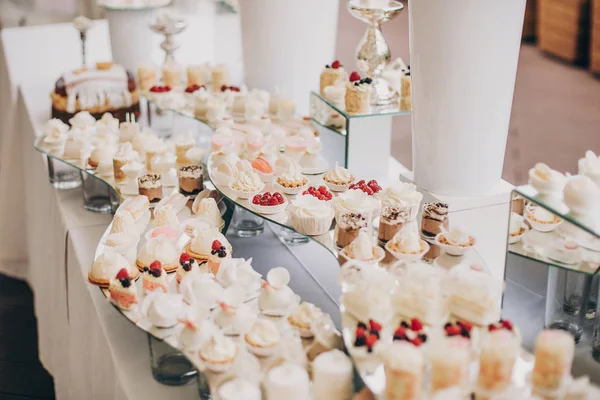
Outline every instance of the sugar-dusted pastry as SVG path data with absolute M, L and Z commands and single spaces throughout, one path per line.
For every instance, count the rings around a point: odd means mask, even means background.
M 259 386 L 242 378 L 236 378 L 222 384 L 218 390 L 218 395 L 221 400 L 237 400 L 241 399 L 248 400 L 261 400 L 262 396 Z
M 479 361 L 479 367 L 476 392 L 491 393 L 500 393 L 506 390 L 511 384 L 513 369 L 517 358 L 520 352 L 520 343 L 517 336 L 511 332 L 504 330 L 495 330 L 486 335 L 482 345 Z
M 577 175 L 569 178 L 564 188 L 563 193 L 564 203 L 570 210 L 572 212 L 584 215 L 594 213 L 598 203 L 600 202 L 600 188 L 590 177 Z
M 139 86 L 142 91 L 148 91 L 149 89 L 157 84 L 157 75 L 156 66 L 149 64 L 143 64 L 138 67 L 137 72 L 138 78 L 138 82 Z
M 423 211 L 421 219 L 421 231 L 425 236 L 434 237 L 441 232 L 449 230 L 448 211 L 448 205 L 444 203 L 425 203 L 423 206 Z
M 262 289 L 258 298 L 258 305 L 260 310 L 265 314 L 280 315 L 285 315 L 294 307 L 299 303 L 299 298 L 288 285 L 290 278 L 289 272 L 284 267 L 277 267 L 272 269 L 268 272 L 266 282 L 263 282 Z
M 370 109 L 371 84 L 372 82 L 371 78 L 367 78 L 361 79 L 360 75 L 356 72 L 352 72 L 349 77 L 349 81 L 346 86 L 345 105 L 346 112 L 349 114 L 365 114 L 369 113 Z
M 135 271 L 127 260 L 121 255 L 115 252 L 107 251 L 99 256 L 94 262 L 91 269 L 88 273 L 88 281 L 92 284 L 105 287 L 109 286 L 110 280 L 114 278 L 121 269 L 126 269 L 134 280 L 139 276 L 139 271 Z
M 146 174 L 138 177 L 138 182 L 139 194 L 146 196 L 151 203 L 160 201 L 162 199 L 163 189 L 161 181 L 161 174 Z
M 417 262 L 427 253 L 430 247 L 426 241 L 420 238 L 416 228 L 411 225 L 407 225 L 394 235 L 392 239 L 386 243 L 385 248 L 397 259 L 403 262 Z
M 361 229 L 355 239 L 348 245 L 343 248 L 339 255 L 339 260 L 341 264 L 349 260 L 353 260 L 376 264 L 384 258 L 385 254 L 384 250 L 380 247 L 374 245 L 369 235 L 366 230 Z
M 144 267 L 149 267 L 152 262 L 159 261 L 166 272 L 170 272 L 176 270 L 178 266 L 178 262 L 180 253 L 167 237 L 163 236 L 158 236 L 147 241 L 139 250 L 136 262 L 139 269 L 144 269 Z
M 453 387 L 458 387 L 465 390 L 468 383 L 471 345 L 470 340 L 459 336 L 448 338 L 443 338 L 434 342 L 429 356 L 430 368 L 430 391 L 435 392 Z
M 176 280 L 179 285 L 183 278 L 189 273 L 193 271 L 198 268 L 197 263 L 188 253 L 182 252 L 179 259 L 179 265 L 176 271 Z
M 319 200 L 312 196 L 301 196 L 295 200 L 288 208 L 288 214 L 290 218 L 290 222 L 293 228 L 300 233 L 308 235 L 320 235 L 329 231 L 335 214 L 333 208 L 325 202 Z
M 268 400 L 278 400 L 282 399 L 291 400 L 305 400 L 311 398 L 309 374 L 304 367 L 288 362 L 271 369 L 266 378 L 265 389 Z
M 224 292 L 214 317 L 215 322 L 226 335 L 239 335 L 247 330 L 255 319 L 256 315 L 255 308 L 251 308 L 248 304 L 244 303 L 246 296 L 243 287 L 233 285 L 227 288 Z
M 137 252 L 137 246 L 139 242 L 139 235 L 135 232 L 128 233 L 126 232 L 119 232 L 117 233 L 111 233 L 103 237 L 101 242 L 104 246 L 106 250 L 118 253 L 125 257 L 131 266 L 135 264 Z
M 109 291 L 109 300 L 119 308 L 123 310 L 131 310 L 139 301 L 135 284 L 129 275 L 128 269 L 122 268 L 117 274 L 115 278 L 110 280 L 108 291 Z
M 441 246 L 444 251 L 450 255 L 459 256 L 463 254 L 475 245 L 475 237 L 474 237 L 463 231 L 459 228 L 455 227 L 449 231 L 439 233 L 436 237 L 436 243 Z
M 129 211 L 123 210 L 117 212 L 113 218 L 110 234 L 118 233 L 125 233 L 139 235 L 139 231 L 132 215 Z
M 566 180 L 565 175 L 552 169 L 547 165 L 543 163 L 537 163 L 533 168 L 529 170 L 529 184 L 533 186 L 539 193 L 547 195 L 559 195 L 565 186 Z
M 347 190 L 350 185 L 355 179 L 351 172 L 347 169 L 336 165 L 335 168 L 327 172 L 323 176 L 323 180 L 330 190 L 337 192 L 342 192 Z
M 201 305 L 212 309 L 217 306 L 219 300 L 222 299 L 224 289 L 208 274 L 202 273 L 199 270 L 185 275 L 180 283 L 179 290 L 183 297 L 184 302 L 190 305 Z
M 209 370 L 213 372 L 224 372 L 232 365 L 238 352 L 237 346 L 233 340 L 225 336 L 220 331 L 215 331 L 209 339 L 202 346 L 199 351 L 199 357 Z
M 385 354 L 385 360 L 384 367 L 386 379 L 386 383 L 385 396 L 386 400 L 416 400 L 421 399 L 423 388 L 425 360 L 422 353 L 413 344 L 403 341 L 397 341 L 390 345 Z
M 280 332 L 275 323 L 270 320 L 264 319 L 257 319 L 252 325 L 244 336 L 244 340 L 249 350 L 255 355 L 263 357 L 272 355 L 279 347 L 282 337 Z
M 565 331 L 548 329 L 539 334 L 536 341 L 535 352 L 535 360 L 531 378 L 531 381 L 534 391 L 549 392 L 555 391 L 561 389 L 565 384 L 569 378 L 575 350 L 575 342 L 573 336 Z
M 287 320 L 290 325 L 299 332 L 300 336 L 306 338 L 313 337 L 312 325 L 322 314 L 322 310 L 314 305 L 313 303 L 303 302 L 288 315 Z
M 346 73 L 343 66 L 339 60 L 335 60 L 331 65 L 326 65 L 322 71 L 320 77 L 320 91 L 321 95 L 325 96 L 325 89 L 328 87 L 333 86 L 337 83 L 345 78 Z
M 442 284 L 446 275 L 445 270 L 422 263 L 415 264 L 407 264 L 405 274 L 402 279 L 398 279 L 397 285 L 392 296 L 392 304 L 397 313 L 408 318 L 417 318 L 426 324 L 431 325 L 438 325 L 446 319 L 448 315 L 448 308 L 447 301 L 443 293 Z
M 186 247 L 186 251 L 191 257 L 196 259 L 196 261 L 201 262 L 207 261 L 211 255 L 213 248 L 213 244 L 216 240 L 222 244 L 218 247 L 224 246 L 227 252 L 231 255 L 232 247 L 224 235 L 216 228 L 212 228 L 207 230 L 196 232 L 194 237 Z

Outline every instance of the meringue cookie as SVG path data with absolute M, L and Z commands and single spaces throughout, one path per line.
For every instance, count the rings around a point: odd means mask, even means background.
M 182 313 L 182 307 L 181 296 L 175 295 L 165 294 L 161 292 L 155 292 L 145 298 L 145 303 L 147 300 L 147 309 L 146 314 L 151 324 L 158 328 L 170 328 L 177 324 L 179 318 Z
M 529 170 L 529 184 L 535 188 L 539 193 L 547 195 L 559 193 L 563 188 L 566 182 L 564 174 L 557 171 L 553 170 L 545 164 L 541 163 L 537 163 L 533 168 Z
M 579 175 L 570 178 L 564 188 L 563 194 L 565 203 L 570 210 L 576 213 L 583 214 L 587 214 L 595 212 L 599 209 L 598 205 L 600 201 L 600 188 L 594 183 L 590 177 Z
M 202 305 L 211 308 L 211 309 L 217 306 L 217 302 L 223 295 L 223 289 L 210 275 L 197 272 L 199 273 L 190 273 L 183 277 L 180 286 L 180 291 L 183 295 L 183 299 L 187 304 L 194 305 Z
M 290 278 L 289 272 L 284 268 L 278 267 L 270 270 L 267 275 L 267 282 L 263 283 L 263 287 L 258 298 L 258 304 L 261 311 L 268 312 L 278 313 L 281 315 L 285 314 L 290 308 L 298 304 L 298 297 L 288 285 Z

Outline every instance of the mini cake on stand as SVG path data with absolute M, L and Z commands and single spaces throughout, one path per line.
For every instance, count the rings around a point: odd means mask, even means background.
M 352 72 L 349 78 L 349 82 L 347 85 L 345 99 L 345 104 L 346 112 L 350 114 L 367 114 L 370 110 L 370 104 L 371 86 L 372 80 L 369 78 L 361 79 L 360 75 L 356 72 Z
M 334 86 L 337 82 L 343 80 L 345 76 L 345 71 L 342 65 L 339 60 L 335 60 L 331 65 L 326 65 L 321 73 L 320 78 L 320 93 L 323 97 L 325 94 L 325 88 L 330 86 Z

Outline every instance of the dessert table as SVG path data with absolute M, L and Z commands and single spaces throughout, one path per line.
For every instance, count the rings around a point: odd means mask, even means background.
M 78 57 L 77 36 L 73 34 L 71 25 L 64 24 L 2 31 L 0 45 L 0 152 L 0 203 L 4 206 L 0 214 L 0 222 L 4 227 L 0 239 L 0 272 L 26 280 L 34 292 L 41 361 L 54 377 L 57 398 L 117 398 L 121 399 L 154 398 L 199 398 L 194 385 L 174 388 L 157 384 L 150 374 L 148 345 L 145 333 L 134 326 L 109 304 L 99 290 L 87 283 L 86 276 L 92 262 L 97 243 L 111 220 L 111 215 L 89 213 L 83 209 L 80 189 L 57 191 L 48 182 L 45 157 L 34 151 L 32 143 L 50 114 L 49 94 L 58 75 L 74 65 Z M 478 238 L 477 247 L 492 274 L 503 277 L 508 217 L 508 191 L 505 197 L 499 195 L 492 199 L 441 199 L 450 202 L 452 223 L 470 232 Z M 284 264 L 286 259 L 298 259 L 305 265 L 315 266 L 309 273 L 319 273 L 319 258 L 326 250 L 312 241 L 300 247 L 289 248 L 274 240 L 275 233 L 267 226 L 264 234 L 253 241 L 252 247 L 261 249 Z M 106 23 L 102 21 L 89 33 L 89 56 L 91 61 L 106 59 L 110 53 Z M 395 179 L 401 174 L 409 177 L 410 172 L 395 160 L 390 158 L 390 178 Z M 328 293 L 337 293 L 337 274 L 331 274 L 319 280 L 329 287 Z M 17 52 L 25 43 L 42 43 L 35 52 Z M 235 249 L 244 247 L 244 240 L 231 238 Z M 301 295 L 308 300 L 314 295 L 306 284 L 306 292 Z M 56 43 L 61 43 L 61 55 L 55 55 Z M 326 310 L 339 320 L 335 309 Z M 331 298 L 332 307 L 338 299 Z

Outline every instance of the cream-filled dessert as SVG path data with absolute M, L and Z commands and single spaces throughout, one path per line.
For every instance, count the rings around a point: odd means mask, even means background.
M 564 187 L 566 182 L 565 175 L 552 169 L 547 165 L 543 163 L 537 163 L 533 168 L 529 170 L 529 184 L 535 188 L 539 193 L 549 195 L 556 194 L 560 194 Z
M 262 312 L 275 315 L 284 315 L 291 310 L 291 308 L 297 305 L 299 298 L 288 285 L 290 278 L 289 272 L 284 267 L 277 267 L 272 269 L 268 272 L 266 282 L 263 282 L 261 291 L 258 298 L 258 302 L 259 308 Z
M 208 369 L 214 372 L 223 372 L 231 366 L 237 354 L 238 350 L 236 344 L 229 338 L 225 336 L 220 332 L 216 331 L 212 335 L 202 346 L 199 351 L 199 357 L 204 362 Z
M 179 258 L 179 265 L 176 271 L 176 280 L 179 285 L 182 280 L 187 274 L 191 273 L 196 269 L 194 268 L 197 264 L 196 262 L 188 253 L 182 252 Z
M 214 240 L 212 244 L 211 251 L 207 264 L 210 271 L 214 274 L 218 272 L 221 264 L 225 259 L 231 258 L 231 254 L 223 244 L 218 240 Z
M 438 234 L 449 229 L 448 212 L 448 205 L 444 203 L 424 203 L 421 223 L 421 230 L 424 235 L 434 237 Z
M 402 261 L 418 261 L 429 249 L 429 245 L 424 240 L 420 238 L 416 230 L 409 226 L 407 226 L 399 231 L 391 240 L 387 242 L 385 248 L 396 258 Z
M 219 326 L 226 335 L 238 335 L 247 330 L 250 326 L 256 316 L 256 312 L 248 305 L 244 303 L 245 297 L 245 293 L 243 288 L 236 286 L 231 286 L 225 290 L 214 318 L 215 323 Z
M 303 302 L 287 316 L 287 320 L 290 325 L 300 333 L 300 336 L 306 338 L 315 336 L 312 330 L 312 325 L 322 314 L 322 310 L 311 303 Z
M 358 212 L 340 212 L 335 214 L 336 224 L 335 233 L 336 245 L 341 248 L 343 248 L 349 245 L 358 238 L 360 231 L 369 227 L 369 214 L 364 215 Z
M 208 310 L 205 308 L 199 308 L 196 314 L 200 314 L 200 316 L 197 315 L 193 318 L 187 317 L 183 318 L 183 327 L 179 333 L 178 338 L 179 342 L 186 350 L 195 351 L 199 350 L 202 346 L 211 336 L 214 332 L 220 329 L 211 321 L 206 319 L 210 315 Z
M 437 325 L 448 317 L 448 305 L 442 289 L 442 284 L 446 275 L 444 270 L 422 263 L 417 264 L 410 264 L 406 266 L 406 273 L 403 279 L 399 279 L 392 295 L 392 303 L 397 313 L 408 318 L 417 318 L 428 325 Z
M 137 246 L 139 242 L 139 236 L 135 233 L 117 232 L 119 233 L 111 233 L 107 235 L 102 239 L 102 243 L 108 251 L 116 252 L 126 258 L 132 267 L 135 263 L 137 252 Z
M 135 284 L 129 275 L 129 270 L 123 267 L 117 274 L 114 279 L 111 279 L 108 287 L 109 295 L 109 300 L 119 308 L 126 311 L 133 309 L 139 301 Z
M 320 141 L 315 141 L 308 145 L 306 151 L 302 156 L 299 161 L 299 163 L 302 168 L 302 172 L 308 174 L 318 174 L 326 171 L 328 167 L 328 163 L 326 159 L 321 155 L 322 149 L 322 145 Z
M 187 165 L 178 168 L 178 178 L 179 188 L 180 192 L 186 195 L 191 195 L 199 193 L 203 188 L 203 169 L 201 165 Z
M 525 218 L 534 229 L 541 232 L 548 232 L 553 230 L 559 226 L 562 221 L 561 218 L 553 214 L 549 211 L 541 207 L 531 205 L 526 208 L 524 215 Z
M 352 72 L 349 77 L 349 81 L 346 85 L 345 107 L 347 114 L 365 114 L 370 112 L 370 100 L 372 79 L 367 77 L 368 78 L 361 79 L 360 75 L 356 72 Z
M 170 328 L 176 325 L 182 313 L 182 303 L 179 295 L 165 294 L 161 292 L 156 292 L 145 297 L 144 302 L 147 306 L 147 318 L 152 325 L 158 328 Z
M 246 260 L 242 258 L 226 258 L 220 265 L 218 269 L 215 273 L 215 278 L 219 284 L 226 288 L 234 286 L 241 287 L 244 291 L 244 293 L 250 293 L 255 292 L 261 288 L 261 274 L 257 272 L 252 268 L 251 263 L 252 259 Z
M 345 69 L 339 60 L 335 60 L 331 65 L 326 65 L 322 71 L 320 77 L 320 91 L 321 95 L 325 95 L 325 89 L 331 86 L 335 85 L 340 81 L 344 80 L 346 75 Z
M 168 286 L 167 275 L 160 262 L 161 261 L 153 261 L 148 267 L 144 267 L 143 272 L 143 287 L 146 294 L 151 292 L 160 291 L 164 293 L 168 293 Z
M 577 175 L 568 179 L 563 191 L 564 201 L 565 205 L 573 212 L 581 214 L 590 214 L 595 213 L 597 206 L 600 201 L 600 188 L 590 177 Z
M 578 161 L 578 173 L 588 177 L 598 185 L 600 185 L 600 157 L 596 155 L 593 151 L 588 150 L 583 158 Z
M 376 196 L 381 202 L 383 208 L 388 207 L 393 207 L 399 211 L 403 211 L 403 214 L 406 215 L 406 222 L 414 220 L 417 216 L 419 210 L 419 206 L 424 196 L 416 190 L 415 184 L 400 182 L 399 181 L 392 184 L 392 185 L 376 194 Z
M 68 160 L 79 161 L 83 161 L 83 159 L 87 154 L 89 150 L 89 142 L 86 136 L 85 132 L 77 128 L 71 128 L 67 133 L 67 137 L 64 146 L 63 158 Z
M 151 203 L 160 201 L 162 198 L 163 189 L 160 174 L 146 174 L 138 177 L 138 182 L 139 194 L 146 196 Z
M 107 251 L 98 257 L 94 262 L 91 269 L 88 274 L 88 281 L 94 285 L 103 286 L 109 286 L 110 280 L 114 278 L 121 269 L 125 269 L 129 271 L 129 275 L 135 280 L 138 276 L 140 271 L 135 271 L 127 260 L 121 255 L 115 252 Z
M 535 352 L 535 361 L 531 377 L 531 380 L 534 392 L 539 389 L 542 393 L 556 391 L 562 388 L 565 384 L 570 376 L 570 372 L 574 356 L 575 346 L 575 341 L 571 335 L 567 331 L 547 329 L 539 334 L 536 341 Z
M 454 228 L 449 231 L 440 233 L 436 237 L 436 242 L 443 248 L 445 252 L 451 255 L 463 255 L 467 250 L 475 245 L 475 238 L 467 233 L 458 228 Z
M 122 202 L 117 210 L 117 214 L 122 211 L 126 211 L 130 213 L 136 223 L 140 220 L 144 218 L 145 215 L 149 215 L 149 201 L 147 197 L 142 195 L 131 197 Z
M 413 345 L 404 341 L 398 341 L 389 346 L 385 354 L 385 360 L 384 367 L 386 379 L 386 383 L 385 396 L 386 400 L 416 400 L 421 399 L 423 388 L 425 362 L 423 354 Z
M 271 182 L 272 178 L 274 174 L 274 170 L 272 165 L 266 158 L 259 156 L 252 161 L 251 165 L 254 171 L 260 176 L 262 181 L 266 183 Z
M 252 325 L 248 331 L 244 336 L 244 340 L 250 351 L 256 355 L 261 356 L 271 356 L 281 343 L 282 336 L 275 323 L 270 320 L 259 318 Z
M 199 217 L 205 218 L 213 224 L 216 228 L 220 230 L 225 221 L 223 220 L 217 204 L 214 198 L 210 197 L 205 198 L 197 197 L 192 205 L 192 211 Z
M 365 230 L 360 230 L 357 236 L 349 245 L 345 246 L 340 254 L 340 262 L 344 262 L 347 260 L 354 260 L 372 263 L 376 263 L 382 260 L 385 254 L 382 248 L 374 245 L 371 239 Z
M 389 281 L 384 282 L 372 281 L 370 276 L 364 276 L 356 284 L 356 285 L 344 293 L 342 301 L 347 310 L 356 318 L 360 321 L 366 322 L 372 319 L 379 321 L 385 324 L 393 317 L 394 311 L 389 293 L 391 289 L 391 285 Z
M 335 106 L 338 110 L 345 111 L 345 102 L 346 88 L 345 84 L 339 82 L 334 85 L 328 86 L 323 90 L 322 96 Z M 331 123 L 331 120 L 328 122 Z
M 189 161 L 186 156 L 186 152 L 194 147 L 196 142 L 192 131 L 187 131 L 186 133 L 179 135 L 175 138 L 175 153 L 177 157 L 177 165 L 188 165 Z
M 330 190 L 338 192 L 342 192 L 347 190 L 349 186 L 355 179 L 351 172 L 347 169 L 336 165 L 335 168 L 327 172 L 323 176 L 323 180 Z
M 378 231 L 378 239 L 385 244 L 395 236 L 405 225 L 410 217 L 410 213 L 403 207 L 391 206 L 383 205 L 380 216 Z
M 223 295 L 223 288 L 208 274 L 204 274 L 196 271 L 185 275 L 180 284 L 179 289 L 185 303 L 195 306 L 200 305 L 210 308 L 216 307 L 219 300 Z
M 265 385 L 267 400 L 278 400 L 282 399 L 291 400 L 306 400 L 311 398 L 310 385 L 309 377 L 306 369 L 299 365 L 287 362 L 270 370 L 267 376 Z
M 213 248 L 213 244 L 216 240 L 222 245 L 218 247 L 224 246 L 227 252 L 231 255 L 232 247 L 224 235 L 216 228 L 212 228 L 204 231 L 196 231 L 193 238 L 186 247 L 186 252 L 193 258 L 200 262 L 207 261 L 211 255 Z
M 326 233 L 330 229 L 334 216 L 334 210 L 330 205 L 311 196 L 301 196 L 295 200 L 288 208 L 288 214 L 290 218 L 290 222 L 296 231 L 308 235 L 320 235 Z
M 229 183 L 229 188 L 235 192 L 239 198 L 245 199 L 259 192 L 263 189 L 265 185 L 262 181 L 259 175 L 251 170 L 245 170 L 243 171 L 239 171 L 236 177 L 230 185 Z
M 139 250 L 136 262 L 139 269 L 143 269 L 145 267 L 149 267 L 152 262 L 159 261 L 164 269 L 168 272 L 174 271 L 178 266 L 178 261 L 180 253 L 167 237 L 163 236 L 158 236 L 147 241 Z
M 294 161 L 293 162 L 289 162 L 285 169 L 278 167 L 279 171 L 275 181 L 276 184 L 276 188 L 284 193 L 292 195 L 297 194 L 304 189 L 308 183 L 308 179 L 302 174 L 302 168 L 298 162 Z

